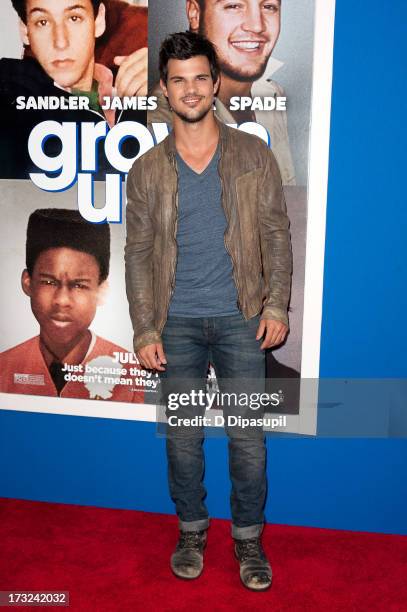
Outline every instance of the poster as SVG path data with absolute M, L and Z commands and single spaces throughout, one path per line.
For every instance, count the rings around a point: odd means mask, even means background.
M 156 374 L 140 369 L 132 352 L 132 334 L 125 291 L 123 251 L 125 240 L 125 179 L 134 159 L 163 139 L 170 129 L 169 114 L 158 85 L 158 48 L 165 35 L 188 28 L 205 33 L 217 47 L 227 92 L 219 91 L 215 114 L 225 123 L 257 134 L 272 147 L 280 167 L 290 220 L 294 262 L 289 335 L 284 345 L 267 354 L 267 378 L 290 379 L 293 396 L 286 404 L 290 430 L 312 432 L 315 422 L 315 406 L 309 411 L 310 398 L 301 399 L 302 379 L 318 377 L 330 102 L 334 3 L 315 0 L 216 2 L 212 0 L 167 0 L 152 0 L 148 3 L 112 0 L 103 3 L 86 1 L 81 9 L 55 0 L 9 2 L 2 10 L 8 33 L 2 44 L 0 66 L 2 125 L 0 148 L 0 190 L 3 223 L 1 233 L 3 297 L 0 317 L 1 323 L 0 360 L 12 368 L 13 384 L 3 382 L 7 366 L 3 366 L 1 406 L 5 408 L 152 420 L 158 382 Z M 40 319 L 24 282 L 27 254 L 27 228 L 32 214 L 43 209 L 73 210 L 95 228 L 107 219 L 110 230 L 109 273 L 95 299 L 96 304 L 86 321 L 89 330 L 83 349 L 69 359 L 80 370 L 63 374 L 97 375 L 97 368 L 107 371 L 111 383 L 111 364 L 85 366 L 99 358 L 119 359 L 116 384 L 108 391 L 85 388 L 64 397 L 64 392 L 50 393 L 49 369 L 54 360 L 52 347 L 39 348 L 47 371 L 15 372 L 21 356 L 34 348 L 24 343 L 38 336 Z M 88 82 L 75 79 L 75 70 L 88 62 L 93 67 L 87 71 Z M 27 23 L 19 19 L 11 4 L 19 10 L 32 9 Z M 110 343 L 103 345 L 102 355 L 98 354 L 97 340 Z M 60 320 L 59 329 L 71 322 Z M 131 403 L 125 391 L 133 393 Z

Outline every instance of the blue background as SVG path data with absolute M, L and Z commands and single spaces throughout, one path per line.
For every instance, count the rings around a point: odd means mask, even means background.
M 405 256 L 407 204 L 405 195 L 404 138 L 405 75 L 407 3 L 403 0 L 384 3 L 377 0 L 346 2 L 337 0 L 336 14 L 327 229 L 320 375 L 324 377 L 407 377 L 406 287 Z M 164 440 L 155 437 L 155 424 L 136 422 L 0 411 L 0 458 L 2 469 L 0 477 L 0 496 L 173 513 L 173 507 L 167 494 Z M 268 441 L 270 489 L 267 510 L 267 520 L 278 523 L 407 534 L 407 441 L 399 439 L 293 439 L 275 438 Z M 229 490 L 225 439 L 206 440 L 208 503 L 212 516 L 227 517 Z

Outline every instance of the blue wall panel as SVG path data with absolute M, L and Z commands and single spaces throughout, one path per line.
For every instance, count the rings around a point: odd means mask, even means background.
M 167 493 L 165 448 L 164 439 L 155 437 L 155 424 L 6 411 L 1 413 L 0 462 L 2 468 L 0 495 L 7 497 L 171 513 L 173 508 Z M 267 519 L 277 523 L 393 533 L 407 533 L 405 511 L 407 496 L 405 469 L 407 462 L 407 446 L 403 440 L 276 439 L 268 440 L 268 461 L 269 495 L 266 510 Z M 208 439 L 205 444 L 207 459 L 206 482 L 208 490 L 208 505 L 212 516 L 229 517 L 229 481 L 228 477 L 226 443 L 225 439 Z
M 405 27 L 407 20 L 407 4 L 401 0 L 388 3 L 356 1 L 350 4 L 337 0 L 335 35 L 330 157 L 321 356 L 321 377 L 407 377 L 407 327 L 404 323 L 407 303 L 407 293 L 405 268 L 407 213 L 405 154 L 405 117 L 402 113 L 406 94 L 405 61 L 407 50 Z

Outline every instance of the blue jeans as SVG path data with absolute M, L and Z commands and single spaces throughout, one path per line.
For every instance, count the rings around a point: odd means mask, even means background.
M 265 353 L 260 348 L 261 340 L 256 341 L 256 332 L 259 322 L 259 315 L 247 321 L 240 314 L 236 315 L 206 318 L 169 317 L 162 333 L 163 345 L 167 360 L 166 371 L 161 374 L 163 395 L 166 400 L 170 393 L 189 393 L 193 390 L 205 390 L 208 361 L 214 366 L 221 392 L 231 392 L 238 389 L 244 377 L 243 389 L 247 391 L 264 392 L 265 380 Z M 262 427 L 243 428 L 224 425 L 229 439 L 229 469 L 232 487 L 231 494 L 232 534 L 234 538 L 241 539 L 255 537 L 261 533 L 264 521 L 263 513 L 267 489 L 266 476 L 266 456 L 265 439 Z M 167 424 L 167 447 L 169 490 L 175 504 L 180 527 L 184 531 L 204 530 L 209 524 L 208 512 L 204 500 L 206 492 L 203 482 L 204 470 L 203 427 L 172 427 Z M 254 411 L 233 403 L 222 408 L 226 423 L 228 415 L 259 418 L 264 414 L 261 409 Z M 177 410 L 177 417 L 190 417 L 204 415 L 205 408 L 188 405 Z M 247 379 L 252 379 L 253 387 L 248 383 Z M 172 413 L 167 407 L 167 417 Z

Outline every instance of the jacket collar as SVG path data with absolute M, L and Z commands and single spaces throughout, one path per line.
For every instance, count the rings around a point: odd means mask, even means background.
M 215 116 L 214 117 L 216 122 L 218 126 L 221 146 L 221 151 L 223 151 L 228 142 L 229 138 L 229 129 L 233 129 L 227 126 L 222 122 Z M 176 152 L 175 139 L 174 132 L 172 129 L 164 142 L 165 151 L 168 157 L 175 158 Z

